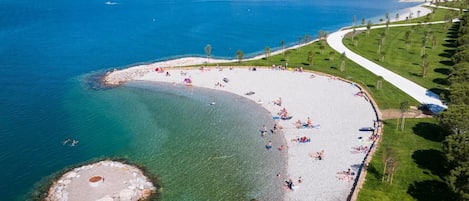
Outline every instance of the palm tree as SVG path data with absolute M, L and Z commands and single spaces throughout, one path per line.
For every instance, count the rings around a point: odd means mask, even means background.
M 362 26 L 365 25 L 365 18 L 362 18 L 361 23 Z
M 307 60 L 310 66 L 314 65 L 313 64 L 313 56 L 314 54 L 312 50 L 310 50 L 309 49 L 308 54 Z
M 396 21 L 398 21 L 400 16 L 399 17 L 399 13 L 396 13 L 395 18 Z
M 352 27 L 356 26 L 355 25 L 356 20 L 356 16 L 354 16 L 356 15 L 352 16 Z
M 208 61 L 209 61 L 211 54 L 211 45 L 209 44 L 208 43 L 205 47 L 205 53 L 206 51 Z
M 345 64 L 346 60 L 347 56 L 346 58 L 346 54 L 347 53 L 343 52 L 340 57 L 340 70 L 342 73 L 345 69 Z
M 353 28 L 352 32 L 352 36 L 351 39 L 353 43 L 356 33 L 356 30 L 357 29 Z
M 269 46 L 266 46 L 264 51 L 265 57 L 268 61 L 269 58 L 271 53 L 271 50 Z
M 236 54 L 238 61 L 238 63 L 241 63 L 242 60 L 244 55 L 243 51 L 239 50 L 237 50 Z
M 418 10 L 417 13 L 417 17 L 420 17 L 421 10 Z
M 320 30 L 319 33 L 319 40 L 320 40 L 322 45 L 325 45 L 325 42 L 327 38 L 327 32 Z

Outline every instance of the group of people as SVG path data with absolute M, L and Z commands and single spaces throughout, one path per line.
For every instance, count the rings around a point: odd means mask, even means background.
M 343 171 L 337 172 L 338 176 L 336 177 L 340 180 L 346 180 L 350 181 L 353 180 L 355 173 L 351 171 L 351 170 L 349 167 L 347 171 Z
M 285 107 L 277 114 L 279 114 L 281 119 L 283 120 L 287 120 L 292 118 L 291 114 L 290 116 L 286 108 Z
M 305 143 L 312 141 L 311 140 L 311 139 L 305 136 L 301 137 L 301 138 L 297 136 L 298 137 L 291 140 L 292 142 Z
M 365 146 L 361 145 L 357 147 L 352 147 L 352 152 L 355 153 L 367 153 L 369 150 L 368 146 Z
M 77 145 L 79 141 L 78 141 L 74 139 L 73 140 L 69 138 L 67 138 L 67 139 L 63 141 L 63 145 L 65 145 L 69 144 L 69 146 L 76 146 Z M 69 143 L 70 141 L 70 145 Z
M 289 179 L 285 181 L 285 185 L 289 190 L 294 191 L 295 187 L 293 183 L 293 181 L 290 177 Z M 298 179 L 298 184 L 302 183 L 303 181 L 302 177 L 300 176 Z M 279 176 L 279 175 L 280 174 L 276 175 Z
M 296 123 L 296 127 L 297 129 L 304 128 L 313 128 L 313 126 L 312 121 L 310 117 L 308 117 L 306 123 L 304 123 L 300 120 L 299 119 Z

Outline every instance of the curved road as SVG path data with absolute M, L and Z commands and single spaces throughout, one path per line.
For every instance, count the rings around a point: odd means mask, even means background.
M 354 31 L 351 29 L 347 29 L 345 30 L 340 30 L 329 35 L 328 34 L 327 40 L 328 44 L 335 50 L 341 53 L 345 53 L 348 59 L 349 59 L 356 63 L 375 74 L 383 77 L 387 81 L 403 91 L 415 99 L 419 102 L 423 104 L 435 104 L 446 108 L 447 106 L 443 104 L 437 95 L 425 88 L 395 73 L 365 58 L 353 52 L 344 46 L 343 41 L 343 37 L 348 33 Z M 390 25 L 390 27 L 401 26 L 407 26 L 418 25 L 416 24 L 400 24 L 398 25 Z M 384 28 L 386 25 L 381 25 L 372 27 L 372 29 L 379 28 Z M 366 30 L 366 26 L 361 28 L 357 28 L 356 30 Z M 444 21 L 437 22 L 430 22 L 433 24 L 440 23 L 444 23 Z

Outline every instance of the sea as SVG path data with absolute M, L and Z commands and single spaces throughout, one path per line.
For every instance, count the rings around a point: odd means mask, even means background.
M 0 200 L 25 200 L 36 197 L 57 175 L 80 164 L 105 158 L 118 158 L 143 167 L 161 186 L 159 200 L 282 200 L 285 192 L 281 187 L 282 183 L 275 175 L 286 173 L 286 152 L 265 149 L 265 145 L 270 139 L 277 145 L 284 142 L 282 136 L 271 134 L 262 139 L 259 131 L 265 123 L 270 128 L 274 123 L 271 115 L 257 104 L 232 94 L 200 88 L 176 87 L 162 83 L 131 82 L 115 88 L 104 88 L 99 83 L 100 78 L 108 69 L 123 68 L 139 64 L 190 56 L 205 56 L 204 46 L 211 44 L 213 58 L 235 58 L 237 49 L 243 51 L 246 58 L 261 54 L 266 46 L 278 50 L 282 40 L 288 46 L 297 44 L 298 38 L 308 35 L 315 39 L 320 31 L 332 32 L 346 26 L 360 23 L 361 19 L 384 18 L 385 14 L 413 6 L 418 3 L 400 3 L 396 0 L 330 0 L 326 1 L 298 0 L 119 0 L 112 1 L 98 0 L 68 0 L 0 0 L 0 168 Z M 79 141 L 74 147 L 62 142 L 67 138 Z M 215 101 L 216 105 L 208 104 Z

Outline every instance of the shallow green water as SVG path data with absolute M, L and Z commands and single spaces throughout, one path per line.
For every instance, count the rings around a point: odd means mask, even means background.
M 271 139 L 275 145 L 284 144 L 281 134 L 272 135 L 262 138 L 259 131 L 264 123 L 270 127 L 274 124 L 270 114 L 254 102 L 233 94 L 200 88 L 190 88 L 160 83 L 133 82 L 120 87 L 106 90 L 94 90 L 90 89 L 74 90 L 65 105 L 69 112 L 70 125 L 74 125 L 75 137 L 80 140 L 79 146 L 75 147 L 70 156 L 80 155 L 83 159 L 101 157 L 123 157 L 148 169 L 150 173 L 157 176 L 163 188 L 161 196 L 161 200 L 249 200 L 253 198 L 264 200 L 281 200 L 283 196 L 282 183 L 275 174 L 285 172 L 286 153 L 275 150 L 267 151 L 264 146 Z

